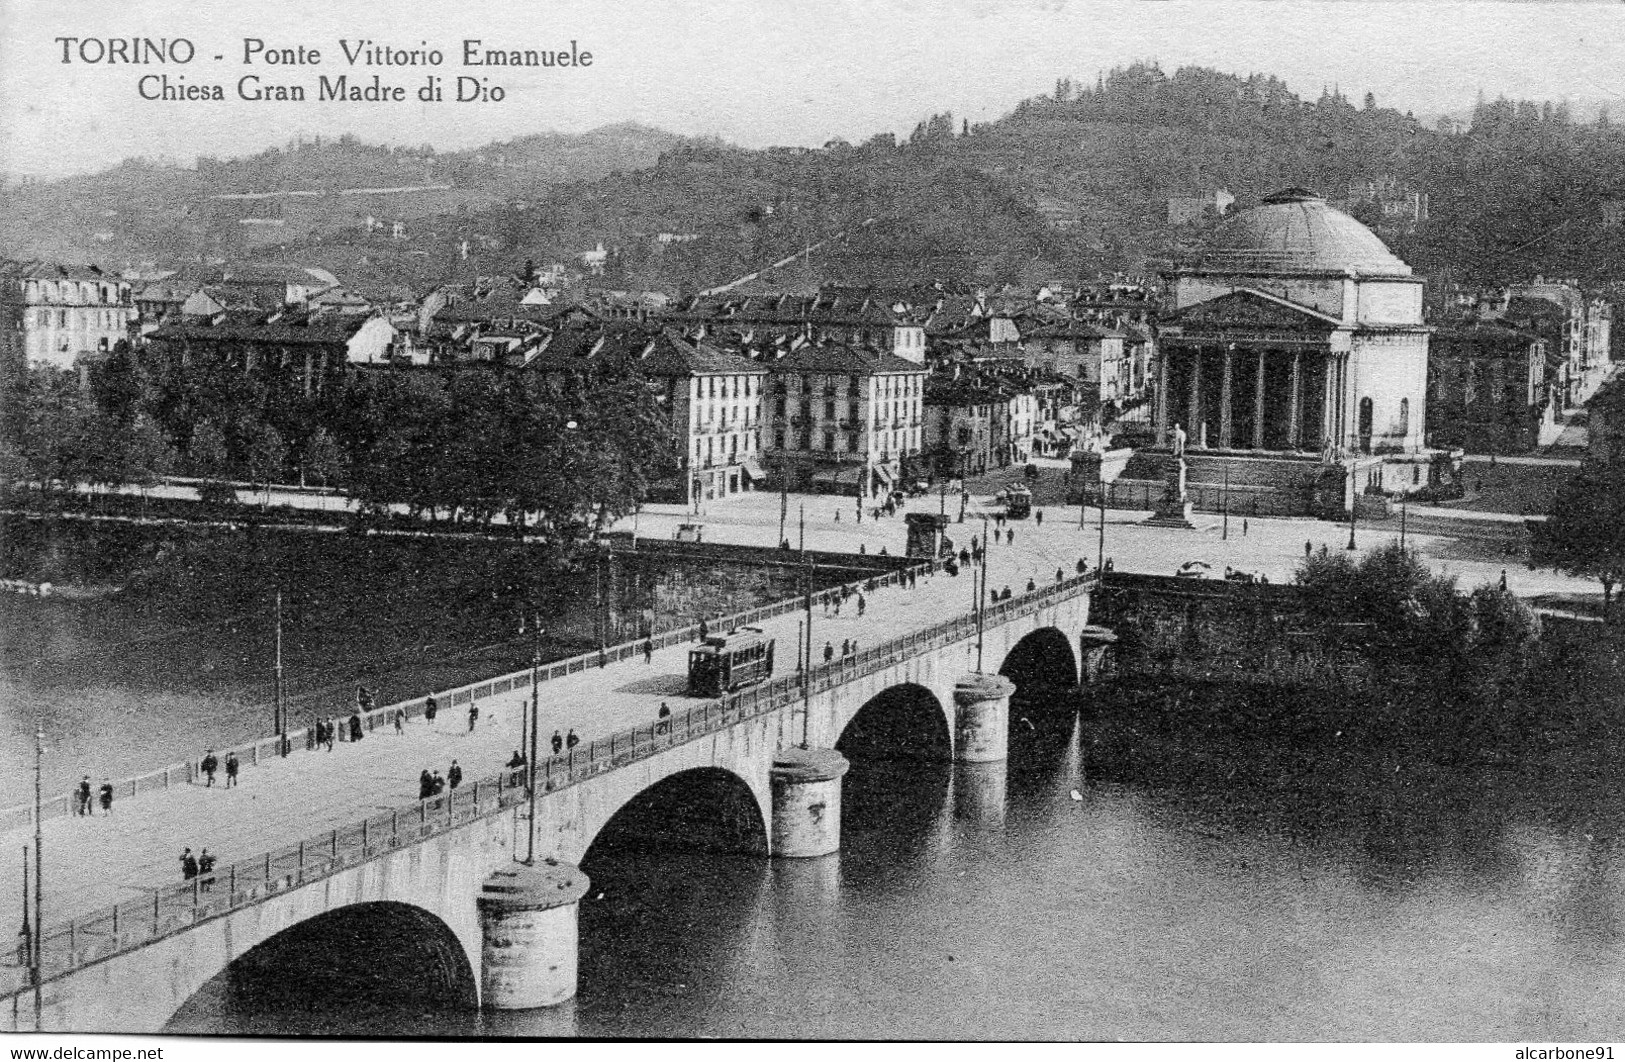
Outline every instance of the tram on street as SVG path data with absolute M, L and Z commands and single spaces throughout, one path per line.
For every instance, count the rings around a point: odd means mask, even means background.
M 723 635 L 707 637 L 700 646 L 689 652 L 688 695 L 698 697 L 718 697 L 770 679 L 773 669 L 775 641 L 758 628 L 744 627 Z
M 1008 489 L 1005 502 L 1006 516 L 1010 518 L 1025 519 L 1031 514 L 1032 494 L 1026 487 L 1014 486 Z

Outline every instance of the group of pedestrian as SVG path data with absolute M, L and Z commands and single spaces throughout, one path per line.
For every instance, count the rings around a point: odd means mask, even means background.
M 455 790 L 463 779 L 464 773 L 458 761 L 454 757 L 444 777 L 436 770 L 424 769 L 420 775 L 420 800 L 425 800 L 440 795 L 448 788 Z
M 190 881 L 197 880 L 201 889 L 207 891 L 213 882 L 216 858 L 206 847 L 202 848 L 200 855 L 194 856 L 191 849 L 187 847 L 180 858 L 183 880 Z
M 358 742 L 362 740 L 364 735 L 362 718 L 359 712 L 354 712 L 346 719 L 329 718 L 317 721 L 314 727 L 314 738 L 316 746 L 325 746 L 328 751 L 332 751 L 335 741 Z
M 199 765 L 206 781 L 206 788 L 212 788 L 221 766 L 221 762 L 212 748 L 207 750 Z M 235 752 L 228 751 L 224 762 L 225 776 L 225 788 L 229 789 L 236 786 L 240 769 L 240 762 Z M 110 804 L 111 800 L 110 786 L 104 786 L 106 804 Z M 85 783 L 81 783 L 82 789 L 85 788 Z
M 89 775 L 84 775 L 75 792 L 75 815 L 88 816 L 93 815 L 93 791 Z M 100 787 L 98 797 L 103 815 L 111 815 L 114 798 L 114 788 L 111 782 L 105 779 Z
M 844 660 L 857 654 L 858 643 L 856 639 L 843 639 L 842 645 L 840 649 L 840 657 Z M 831 641 L 826 641 L 823 651 L 824 663 L 829 664 L 834 660 L 836 651 Z

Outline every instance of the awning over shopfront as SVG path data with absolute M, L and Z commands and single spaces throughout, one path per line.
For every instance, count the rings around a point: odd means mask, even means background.
M 765 473 L 757 458 L 753 456 L 745 459 L 742 464 L 743 469 L 746 475 L 750 477 L 753 481 L 760 482 L 766 479 Z
M 873 470 L 875 475 L 886 484 L 889 485 L 893 483 L 895 479 L 894 471 L 887 465 L 881 464 L 874 466 Z
M 818 471 L 813 474 L 812 479 L 815 487 L 834 488 L 842 486 L 841 471 Z M 846 478 L 846 485 L 851 486 L 853 481 L 850 475 Z

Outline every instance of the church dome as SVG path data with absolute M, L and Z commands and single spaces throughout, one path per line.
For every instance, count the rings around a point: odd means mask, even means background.
M 1289 274 L 1334 273 L 1367 276 L 1411 276 L 1411 268 L 1393 254 L 1375 233 L 1347 214 L 1328 205 L 1321 196 L 1299 187 L 1268 194 L 1259 205 L 1240 212 L 1221 227 L 1195 265 L 1203 272 L 1236 272 Z

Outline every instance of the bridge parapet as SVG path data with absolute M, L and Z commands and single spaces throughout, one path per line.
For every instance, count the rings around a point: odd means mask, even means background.
M 151 943 L 276 895 L 320 880 L 484 818 L 517 809 L 527 801 L 526 769 L 504 773 L 230 865 L 206 879 L 152 889 L 145 895 L 48 928 L 41 943 L 42 980 L 47 981 Z M 646 725 L 620 731 L 536 763 L 537 790 L 548 794 L 802 701 L 863 677 L 890 669 L 917 655 L 976 636 L 976 618 L 968 614 L 933 625 L 798 675 L 776 680 Z M 1096 575 L 1075 576 L 985 608 L 983 626 L 997 626 L 1095 589 Z M 0 967 L 0 1001 L 9 1001 L 30 990 L 26 967 Z M 496 680 L 466 689 L 495 688 Z

